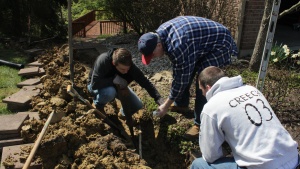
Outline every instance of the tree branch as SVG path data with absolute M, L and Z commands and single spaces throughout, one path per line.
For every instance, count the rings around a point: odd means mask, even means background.
M 287 9 L 280 13 L 278 19 L 282 18 L 283 16 L 292 12 L 295 10 L 297 10 L 298 7 L 300 7 L 300 0 L 299 2 L 291 7 L 292 8 Z

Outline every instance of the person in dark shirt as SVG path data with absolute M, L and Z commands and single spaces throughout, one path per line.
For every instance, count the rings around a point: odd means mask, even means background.
M 104 106 L 109 102 L 113 100 L 119 96 L 118 92 L 122 92 L 127 93 L 126 98 L 130 106 L 126 105 L 131 110 L 128 110 L 131 115 L 133 114 L 143 107 L 143 105 L 141 101 L 138 97 L 128 85 L 133 81 L 137 82 L 141 87 L 146 89 L 149 94 L 155 101 L 159 106 L 163 101 L 161 96 L 152 83 L 147 79 L 143 73 L 132 61 L 132 56 L 130 52 L 126 49 L 122 48 L 115 48 L 98 56 L 91 71 L 90 71 L 89 75 L 87 88 L 93 97 L 93 103 L 98 110 L 104 111 Z M 125 116 L 123 108 L 122 107 L 120 111 L 123 116 Z

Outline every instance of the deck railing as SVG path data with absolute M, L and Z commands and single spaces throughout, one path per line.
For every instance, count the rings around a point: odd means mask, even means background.
M 109 34 L 116 34 L 121 32 L 126 33 L 127 33 L 128 26 L 127 26 L 126 22 L 115 20 L 101 20 L 101 16 L 102 16 L 107 12 L 104 10 L 94 10 L 77 19 L 72 22 L 72 32 L 73 36 L 78 37 L 86 37 L 86 33 L 90 28 L 94 26 L 95 25 L 90 25 L 96 22 L 94 21 L 98 21 L 100 23 L 95 23 L 100 25 L 100 34 L 98 35 Z

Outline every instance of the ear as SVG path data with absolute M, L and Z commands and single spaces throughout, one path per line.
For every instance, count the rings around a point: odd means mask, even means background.
M 114 62 L 112 60 L 112 65 L 114 65 L 115 66 Z
M 206 89 L 209 90 L 211 89 L 211 86 L 210 85 L 206 85 Z

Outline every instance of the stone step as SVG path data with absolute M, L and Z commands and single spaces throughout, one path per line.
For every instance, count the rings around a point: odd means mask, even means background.
M 38 84 L 40 85 L 30 86 L 25 86 L 21 88 L 18 92 L 11 95 L 2 100 L 3 103 L 7 103 L 7 109 L 8 109 L 14 112 L 21 111 L 25 111 L 29 109 L 30 109 L 30 104 L 32 97 L 38 95 L 40 92 L 40 88 L 42 88 L 42 84 Z
M 29 115 L 29 120 L 36 119 L 36 120 L 40 120 L 38 112 L 31 112 L 25 111 L 23 112 L 19 112 L 16 114 L 22 114 Z
M 24 86 L 31 86 L 39 84 L 41 82 L 40 79 L 41 78 L 32 78 L 28 79 L 24 81 L 17 84 L 17 87 L 22 88 Z
M 26 65 L 29 67 L 41 67 L 44 65 L 38 61 L 34 61 L 36 62 L 32 62 Z
M 20 72 L 19 70 L 18 75 L 23 76 L 37 76 L 45 74 L 45 70 L 43 68 L 35 67 L 27 67 L 29 68 L 20 69 Z
M 1 165 L 0 169 L 5 169 L 5 167 L 3 164 L 3 162 L 7 160 L 9 158 L 14 160 L 14 169 L 22 169 L 26 161 L 27 157 L 25 157 L 21 154 L 22 150 L 23 147 L 28 146 L 33 146 L 33 143 L 29 143 L 31 144 L 24 144 L 11 146 L 3 147 L 1 161 Z M 40 169 L 42 168 L 42 164 L 36 164 L 35 162 L 31 162 L 29 169 Z
M 16 145 L 19 145 L 23 143 L 23 139 L 21 138 L 16 138 L 14 139 L 4 140 L 0 140 L 0 149 L 2 152 L 3 148 L 4 147 Z
M 6 134 L 0 134 L 0 140 L 12 139 L 19 138 L 20 137 L 20 133 L 8 133 Z
M 23 126 L 24 121 L 29 119 L 29 115 L 27 114 L 11 114 L 9 115 L 4 115 L 0 116 L 0 136 L 4 136 L 3 137 L 7 135 L 16 135 L 14 134 L 20 135 L 20 131 L 22 126 Z
M 44 51 L 43 49 L 38 48 L 35 48 L 31 49 L 25 50 L 25 53 L 29 55 L 35 55 L 40 53 Z

